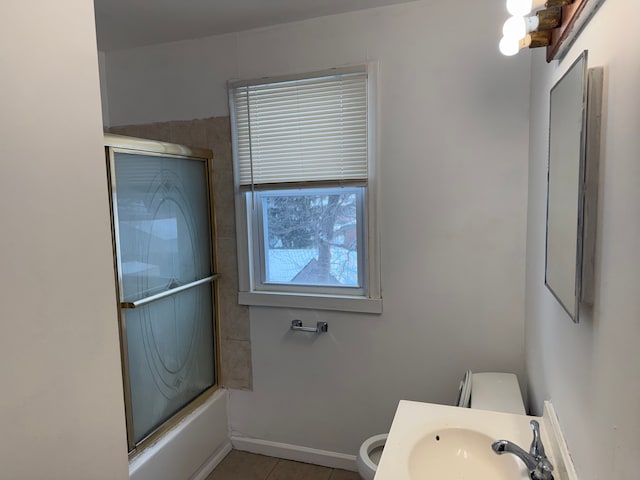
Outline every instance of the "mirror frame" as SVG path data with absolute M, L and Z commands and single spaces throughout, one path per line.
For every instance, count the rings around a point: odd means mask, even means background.
M 547 171 L 547 199 L 546 222 L 545 253 L 545 285 L 569 315 L 575 324 L 579 322 L 579 313 L 582 296 L 582 286 L 584 205 L 585 188 L 587 123 L 588 75 L 588 53 L 585 49 L 555 84 L 550 92 L 549 131 L 549 145 Z M 549 282 L 549 254 L 550 232 L 549 226 L 550 214 L 550 193 L 552 180 L 551 173 L 552 162 L 557 162 L 559 158 L 551 159 L 553 141 L 557 138 L 560 132 L 556 131 L 554 136 L 552 121 L 553 111 L 553 94 L 562 83 L 577 68 L 582 68 L 582 101 L 580 107 L 581 124 L 579 137 L 570 140 L 579 144 L 578 179 L 578 193 L 576 219 L 576 256 L 575 260 L 574 285 L 573 305 L 566 305 Z

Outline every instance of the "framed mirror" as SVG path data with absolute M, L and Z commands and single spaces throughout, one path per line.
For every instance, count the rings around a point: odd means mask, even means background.
M 574 322 L 579 322 L 579 310 L 582 297 L 586 162 L 587 152 L 587 102 L 588 98 L 587 63 L 587 51 L 584 51 L 552 89 L 550 95 L 550 127 L 548 173 L 546 248 L 545 265 L 545 284 L 567 312 Z

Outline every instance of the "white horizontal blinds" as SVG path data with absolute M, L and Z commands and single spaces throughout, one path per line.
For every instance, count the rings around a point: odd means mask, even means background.
M 237 150 L 240 186 L 252 186 L 256 188 L 286 183 L 321 182 L 335 181 L 340 182 L 367 181 L 367 77 L 365 72 L 235 87 L 234 92 L 237 140 Z

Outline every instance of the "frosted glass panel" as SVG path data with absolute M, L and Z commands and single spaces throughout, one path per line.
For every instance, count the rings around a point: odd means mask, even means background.
M 135 442 L 137 443 L 204 390 L 215 383 L 213 347 L 211 284 L 206 284 L 133 310 L 127 310 L 126 315 L 132 412 Z
M 209 276 L 211 267 L 208 198 L 206 179 L 206 163 L 202 161 L 164 157 L 138 155 L 116 152 L 115 157 L 116 188 L 123 301 L 134 301 Z
M 211 276 L 211 236 L 206 162 L 192 159 L 114 152 L 115 204 L 121 297 L 121 301 L 131 303 Z M 122 310 L 127 349 L 130 399 L 127 407 L 131 409 L 133 424 L 128 427 L 134 444 L 138 443 L 197 396 L 216 382 L 214 360 L 214 313 L 211 283 L 205 283 L 136 308 Z

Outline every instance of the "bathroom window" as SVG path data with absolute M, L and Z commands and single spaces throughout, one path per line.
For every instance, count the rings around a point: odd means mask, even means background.
M 217 383 L 217 351 L 215 339 L 215 283 L 209 183 L 210 153 L 162 143 L 107 135 L 106 140 L 110 182 L 112 221 L 119 304 L 121 346 L 129 452 L 134 453 L 154 439 L 165 425 L 180 418 L 207 392 L 212 392 Z
M 374 114 L 371 99 L 374 89 L 373 67 L 355 67 L 314 74 L 231 83 L 229 88 L 233 136 L 240 285 L 239 301 L 244 304 L 377 312 L 381 311 L 375 217 Z

